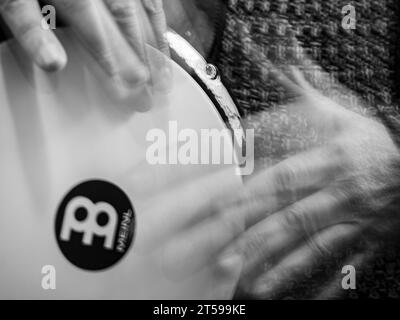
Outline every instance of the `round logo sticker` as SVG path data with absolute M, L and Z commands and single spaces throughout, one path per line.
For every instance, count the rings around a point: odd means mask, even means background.
M 133 240 L 135 227 L 135 214 L 134 209 L 128 197 L 119 187 L 106 181 L 92 180 L 80 184 L 69 191 L 62 201 L 58 209 L 55 224 L 55 231 L 58 244 L 63 254 L 71 263 L 80 268 L 93 271 L 106 269 L 117 263 L 127 252 Z

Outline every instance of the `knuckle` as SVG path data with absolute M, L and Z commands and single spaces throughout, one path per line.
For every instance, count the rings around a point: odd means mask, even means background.
M 330 257 L 331 255 L 331 250 L 328 245 L 321 240 L 317 238 L 310 238 L 307 240 L 307 244 L 310 249 L 319 257 L 321 258 Z
M 117 0 L 107 0 L 106 2 L 109 10 L 112 15 L 117 19 L 125 19 L 132 18 L 137 12 L 137 7 L 135 3 L 135 1 Z
M 153 15 L 158 15 L 162 14 L 163 15 L 164 13 L 162 0 L 142 0 L 142 2 L 147 10 Z
M 343 183 L 339 186 L 337 186 L 331 190 L 329 194 L 331 198 L 331 200 L 334 204 L 336 210 L 351 209 L 357 202 L 359 197 L 358 195 L 357 186 L 352 182 L 346 181 L 348 182 Z
M 103 47 L 99 45 L 99 46 L 95 52 L 95 55 L 98 62 L 101 66 L 105 66 L 106 70 L 109 75 L 109 76 L 114 77 L 118 76 L 118 69 L 117 71 L 114 65 L 114 56 L 110 49 L 104 48 Z
M 276 174 L 275 177 L 274 182 L 276 187 L 278 191 L 286 191 L 290 190 L 292 186 L 296 179 L 296 170 L 292 167 L 294 166 L 285 163 L 281 163 L 279 169 Z
M 301 210 L 301 205 L 297 204 L 293 205 L 286 209 L 284 213 L 281 217 L 282 226 L 287 230 L 290 231 L 303 231 L 307 229 L 306 227 L 305 220 L 305 216 L 302 209 Z
M 267 262 L 271 257 L 271 251 L 268 245 L 268 236 L 266 233 L 258 231 L 260 232 L 253 232 L 248 234 L 243 238 L 236 243 L 235 247 L 237 252 L 239 252 L 242 256 L 244 261 L 248 263 L 252 264 L 251 260 L 252 262 L 256 258 L 261 258 Z

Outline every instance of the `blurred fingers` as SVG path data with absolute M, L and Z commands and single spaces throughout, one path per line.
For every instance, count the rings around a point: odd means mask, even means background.
M 167 191 L 153 200 L 145 210 L 147 214 L 141 217 L 142 228 L 138 232 L 137 246 L 145 251 L 152 250 L 164 245 L 166 241 L 170 239 L 184 230 L 189 229 L 194 225 L 204 221 L 216 212 L 216 200 L 228 196 L 235 197 L 239 190 L 233 190 L 232 187 L 238 185 L 237 177 L 232 175 L 231 170 L 223 170 L 221 171 L 199 179 L 195 181 L 191 180 L 176 188 Z
M 162 5 L 162 1 L 150 1 L 152 4 L 152 8 L 144 7 L 141 0 L 104 0 L 107 7 L 117 24 L 125 39 L 133 50 L 137 55 L 140 61 L 139 66 L 144 65 L 149 73 L 152 89 L 159 90 L 163 90 L 168 87 L 166 83 L 170 83 L 171 72 L 168 68 L 169 47 L 165 37 L 165 33 L 167 28 L 163 9 Z M 161 51 L 154 54 L 149 54 L 147 44 L 153 44 Z
M 332 225 L 343 222 L 352 221 L 347 212 L 342 210 L 347 200 L 346 195 L 333 189 L 328 189 L 316 193 L 272 215 L 250 228 L 235 241 L 227 250 L 241 256 L 244 262 L 243 271 L 244 275 L 251 275 L 254 270 L 256 270 L 267 261 L 273 264 L 297 246 L 299 242 L 309 239 L 317 232 Z
M 51 30 L 45 30 L 42 26 L 42 16 L 40 8 L 36 0 L 0 0 L 0 11 L 3 18 L 19 43 L 32 60 L 40 67 L 47 71 L 54 71 L 62 69 L 66 65 L 67 59 L 64 49 Z
M 288 158 L 275 166 L 267 169 L 255 175 L 247 182 L 246 187 L 247 191 L 253 198 L 260 199 L 265 203 L 265 213 L 271 214 L 313 193 L 326 187 L 342 174 L 343 168 L 341 154 L 335 146 L 331 146 L 317 149 Z M 259 216 L 255 211 L 252 217 L 248 217 L 247 224 L 255 223 L 266 216 L 261 211 Z
M 148 81 L 149 77 L 149 73 L 145 65 L 139 58 L 137 54 L 127 43 L 102 1 L 88 0 L 73 1 L 69 0 L 51 0 L 62 17 L 71 27 L 84 46 L 102 68 L 108 77 L 123 90 L 128 91 L 124 94 L 129 95 L 131 89 L 143 89 Z
M 143 29 L 140 23 L 139 14 L 140 14 L 138 4 L 139 6 L 139 0 L 104 0 L 107 7 L 113 17 L 117 23 L 125 38 L 138 55 L 142 62 L 145 62 L 146 58 L 145 53 L 145 37 L 143 33 Z
M 142 0 L 143 3 L 150 21 L 151 27 L 155 37 L 156 47 L 159 50 L 160 54 L 156 55 L 151 64 L 152 82 L 155 90 L 159 90 L 163 92 L 168 91 L 170 87 L 172 74 L 170 62 L 170 50 L 166 35 L 167 29 L 167 23 L 162 0 Z
M 172 278 L 177 279 L 181 279 L 197 272 L 205 266 L 214 264 L 217 254 L 244 231 L 243 217 L 240 211 L 231 210 L 219 215 L 212 217 L 197 225 L 180 233 L 167 243 L 164 251 L 165 271 Z M 237 256 L 227 255 L 217 262 L 218 265 L 224 265 L 224 261 L 232 259 Z
M 147 11 L 154 33 L 158 49 L 165 55 L 168 56 L 170 55 L 169 45 L 168 44 L 165 33 L 167 32 L 167 25 L 166 18 L 163 6 L 163 0 L 142 0 L 145 7 Z
M 250 290 L 255 297 L 265 299 L 272 298 L 283 291 L 290 290 L 287 286 L 288 283 L 298 283 L 306 278 L 307 270 L 312 270 L 317 267 L 320 261 L 326 261 L 326 259 L 332 259 L 336 252 L 342 250 L 351 243 L 359 235 L 361 231 L 359 226 L 352 224 L 339 224 L 326 229 L 317 234 L 306 243 L 302 245 L 297 249 L 289 254 L 276 265 L 257 278 L 253 283 Z

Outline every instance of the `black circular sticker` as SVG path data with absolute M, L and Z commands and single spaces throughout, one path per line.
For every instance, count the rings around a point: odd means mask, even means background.
M 92 180 L 80 184 L 69 191 L 62 201 L 58 209 L 55 224 L 55 231 L 58 244 L 63 254 L 71 263 L 80 268 L 93 271 L 106 269 L 117 263 L 127 252 L 133 240 L 135 227 L 135 214 L 134 209 L 128 197 L 119 187 L 106 181 Z

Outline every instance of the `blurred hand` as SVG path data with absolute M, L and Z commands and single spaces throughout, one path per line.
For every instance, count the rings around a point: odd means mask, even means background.
M 289 74 L 275 71 L 274 76 L 289 91 L 297 97 L 288 112 L 300 112 L 324 139 L 323 145 L 308 152 L 289 158 L 275 166 L 257 174 L 248 181 L 245 194 L 229 206 L 220 208 L 226 217 L 230 211 L 236 213 L 230 216 L 246 225 L 246 231 L 235 238 L 225 251 L 224 255 L 240 256 L 243 266 L 239 292 L 248 296 L 265 299 L 279 297 L 283 292 L 290 293 L 291 285 L 301 283 L 317 270 L 327 270 L 329 259 L 339 257 L 339 269 L 334 270 L 340 274 L 341 268 L 352 261 L 352 257 L 344 254 L 354 244 L 375 239 L 383 239 L 390 231 L 398 232 L 400 217 L 397 212 L 398 207 L 400 179 L 399 164 L 400 156 L 397 148 L 383 125 L 371 118 L 367 118 L 346 109 L 322 95 L 309 85 L 298 69 L 292 68 Z M 356 261 L 363 261 L 357 253 Z M 340 287 L 340 279 L 336 287 Z M 372 250 L 372 246 L 366 250 Z
M 48 0 L 46 3 L 54 6 L 57 14 L 75 33 L 86 48 L 111 79 L 128 87 L 141 87 L 149 82 L 151 77 L 146 61 L 145 43 L 153 44 L 164 53 L 168 55 L 168 46 L 164 37 L 166 25 L 163 9 L 162 0 Z M 37 65 L 47 71 L 54 71 L 62 69 L 67 64 L 67 58 L 65 50 L 53 31 L 42 28 L 42 15 L 38 0 L 0 0 L 0 14 L 22 47 Z M 162 70 L 166 66 L 163 60 L 155 69 Z M 160 79 L 151 79 L 155 83 Z
M 146 244 L 146 248 L 162 248 L 166 258 L 166 273 L 173 278 L 181 279 L 207 268 L 215 268 L 215 283 L 231 289 L 235 286 L 241 271 L 238 292 L 257 298 L 273 298 L 290 288 L 289 284 L 296 284 L 307 278 L 316 270 L 324 269 L 331 258 L 336 256 L 344 260 L 339 262 L 340 268 L 333 271 L 332 277 L 336 277 L 342 267 L 350 263 L 357 267 L 365 257 L 356 252 L 348 258 L 345 254 L 352 245 L 370 237 L 371 242 L 387 235 L 389 231 L 398 231 L 400 221 L 395 203 L 399 198 L 400 175 L 399 170 L 400 154 L 384 126 L 374 119 L 365 117 L 346 109 L 322 95 L 309 85 L 297 69 L 292 68 L 290 74 L 275 71 L 274 76 L 297 98 L 288 111 L 301 113 L 324 139 L 324 144 L 308 152 L 297 155 L 254 175 L 246 183 L 244 188 L 232 193 L 229 180 L 218 175 L 207 177 L 201 184 L 192 182 L 181 189 L 167 192 L 165 196 L 154 200 L 148 216 L 144 217 L 141 242 Z
M 173 188 L 165 188 L 165 193 L 154 195 L 149 201 L 148 206 L 144 206 L 137 218 L 140 223 L 136 233 L 135 245 L 137 254 L 142 255 L 155 254 L 162 265 L 163 275 L 172 282 L 182 283 L 186 280 L 200 277 L 205 283 L 198 283 L 198 288 L 193 288 L 201 291 L 201 286 L 206 286 L 206 299 L 232 299 L 241 271 L 241 262 L 240 257 L 231 255 L 216 259 L 221 250 L 231 241 L 233 236 L 245 231 L 240 219 L 232 219 L 221 214 L 215 215 L 218 199 L 224 198 L 228 194 L 234 195 L 234 190 L 241 184 L 232 167 L 227 170 L 222 170 L 214 174 L 196 179 L 191 179 Z

